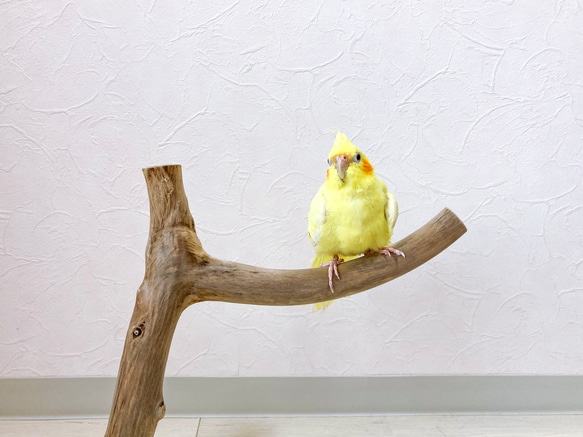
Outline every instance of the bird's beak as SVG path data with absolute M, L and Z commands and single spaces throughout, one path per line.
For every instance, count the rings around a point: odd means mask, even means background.
M 344 179 L 349 163 L 348 157 L 345 155 L 340 155 L 335 158 L 335 164 L 338 175 L 342 181 Z

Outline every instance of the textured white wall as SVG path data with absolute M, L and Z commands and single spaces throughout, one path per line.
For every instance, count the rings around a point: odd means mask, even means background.
M 182 315 L 172 348 L 167 374 L 191 376 L 432 374 L 441 373 L 583 373 L 583 13 L 580 1 L 535 2 L 529 1 L 364 2 L 310 1 L 103 1 L 39 0 L 0 2 L 0 377 L 115 375 L 137 288 L 143 276 L 143 256 L 148 230 L 148 202 L 141 167 L 181 162 L 191 207 L 203 245 L 213 256 L 268 267 L 307 268 L 312 252 L 306 233 L 308 204 L 324 177 L 326 155 L 339 128 L 365 151 L 401 205 L 394 241 L 406 236 L 447 205 L 466 222 L 469 232 L 449 250 L 410 274 L 380 288 L 336 303 L 323 313 L 312 313 L 310 307 L 268 308 L 215 303 L 195 304 Z

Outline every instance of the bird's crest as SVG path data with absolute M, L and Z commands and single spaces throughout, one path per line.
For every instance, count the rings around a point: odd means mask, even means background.
M 333 146 L 329 154 L 330 159 L 336 156 L 341 155 L 346 155 L 351 157 L 357 154 L 359 151 L 350 141 L 346 135 L 338 131 Z

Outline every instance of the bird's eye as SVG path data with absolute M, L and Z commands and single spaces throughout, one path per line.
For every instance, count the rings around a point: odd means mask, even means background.
M 331 163 L 330 159 L 327 159 L 327 163 L 330 167 Z
M 361 156 L 359 152 L 355 157 L 355 158 L 357 162 L 361 160 Z

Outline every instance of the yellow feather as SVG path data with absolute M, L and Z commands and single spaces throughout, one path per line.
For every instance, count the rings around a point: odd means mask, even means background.
M 389 243 L 398 214 L 398 207 L 394 196 L 389 193 L 384 182 L 375 176 L 372 167 L 362 152 L 355 147 L 344 134 L 338 133 L 329 156 L 330 162 L 338 155 L 346 155 L 350 162 L 343 181 L 339 176 L 332 161 L 329 167 L 327 180 L 319 189 L 310 206 L 308 229 L 310 238 L 316 254 L 312 267 L 317 267 L 329 261 L 336 255 L 348 261 L 355 258 L 368 250 L 376 250 L 386 247 Z M 314 310 L 327 307 L 329 302 L 314 305 Z

